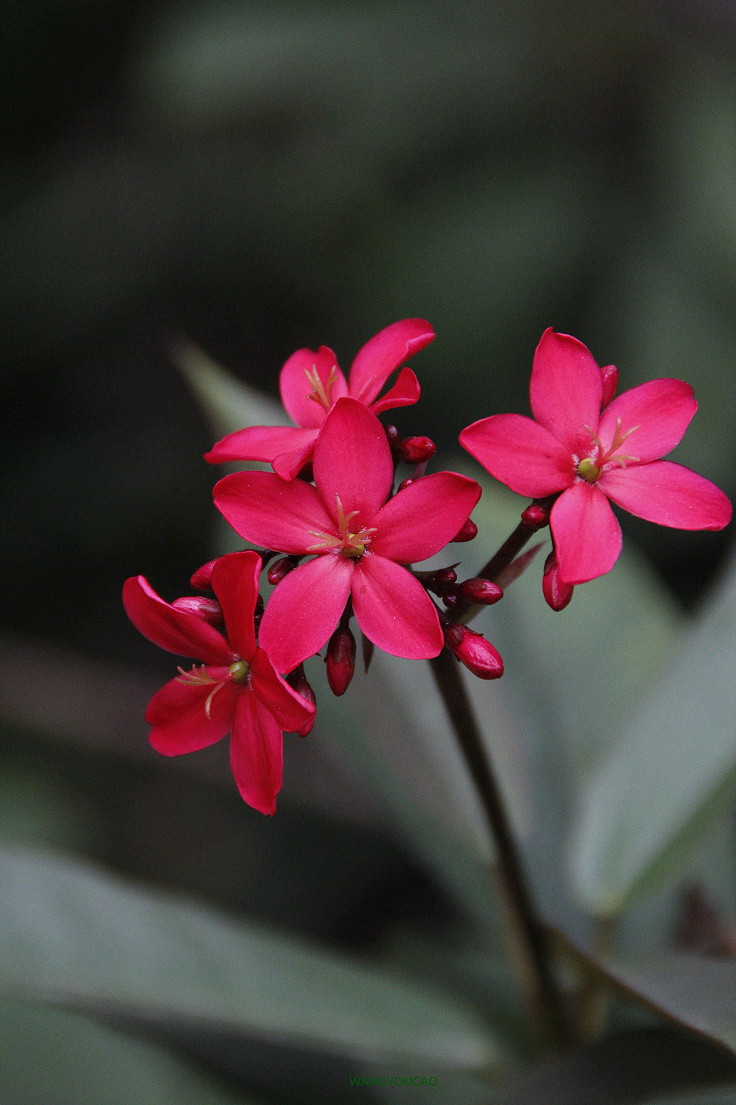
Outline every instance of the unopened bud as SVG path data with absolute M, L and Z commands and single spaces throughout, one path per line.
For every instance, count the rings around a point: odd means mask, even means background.
M 301 663 L 291 674 L 287 676 L 287 681 L 292 688 L 307 702 L 316 707 L 316 696 L 306 677 Z M 316 718 L 316 714 L 309 719 L 301 729 L 297 730 L 298 735 L 305 738 L 312 730 Z
M 432 581 L 427 587 L 440 597 L 447 594 L 453 587 L 457 579 L 457 574 L 452 566 L 435 571 Z
M 191 586 L 198 590 L 211 590 L 211 582 L 212 570 L 218 558 L 216 558 L 199 567 L 192 576 L 190 580 Z
M 222 624 L 223 619 L 222 610 L 220 604 L 217 600 L 204 597 L 194 596 L 179 598 L 173 601 L 172 605 L 175 609 L 196 615 L 212 625 Z
M 412 436 L 400 440 L 398 447 L 398 455 L 400 460 L 409 464 L 417 464 L 426 462 L 436 453 L 436 445 L 431 439 L 425 436 Z
M 463 624 L 455 624 L 444 627 L 445 642 L 457 659 L 477 677 L 488 680 L 498 678 L 503 675 L 504 667 L 502 658 L 493 645 L 483 636 Z
M 481 578 L 471 578 L 458 585 L 458 590 L 463 599 L 477 605 L 493 605 L 503 597 L 504 591 L 497 583 Z
M 330 639 L 327 650 L 326 658 L 327 680 L 334 695 L 339 696 L 343 695 L 347 689 L 354 675 L 356 654 L 356 642 L 353 634 L 348 626 L 339 626 Z
M 396 453 L 398 450 L 400 438 L 398 428 L 394 425 L 390 424 L 385 426 L 385 432 L 392 452 Z
M 533 502 L 522 512 L 521 519 L 525 526 L 529 529 L 534 530 L 541 529 L 549 523 L 550 511 L 549 507 L 539 502 Z
M 568 605 L 573 596 L 574 586 L 560 580 L 559 569 L 554 550 L 547 556 L 543 573 L 542 586 L 544 598 L 550 608 L 555 611 L 561 611 Z
M 285 556 L 274 561 L 267 569 L 267 578 L 269 583 L 273 585 L 277 584 L 297 566 L 291 557 Z
M 460 596 L 459 592 L 456 588 L 452 588 L 442 596 L 443 602 L 446 608 L 453 609 L 457 607 L 460 603 Z
M 454 542 L 468 542 L 474 539 L 478 533 L 478 527 L 469 517 L 452 540 Z
M 607 365 L 600 368 L 602 378 L 603 388 L 601 403 L 601 408 L 606 407 L 611 401 L 615 394 L 618 382 L 618 371 L 616 365 Z
M 397 490 L 402 491 L 403 490 L 412 484 L 416 482 L 416 478 L 408 477 L 400 483 Z

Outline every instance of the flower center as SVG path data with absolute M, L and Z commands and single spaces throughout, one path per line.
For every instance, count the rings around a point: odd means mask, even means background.
M 598 480 L 604 469 L 617 466 L 625 469 L 627 462 L 637 462 L 639 458 L 618 452 L 625 439 L 639 427 L 635 426 L 626 431 L 622 431 L 621 420 L 617 419 L 616 429 L 609 448 L 605 450 L 598 435 L 594 434 L 589 426 L 585 427 L 591 435 L 591 442 L 589 454 L 581 459 L 573 456 L 577 475 L 592 485 Z
M 307 552 L 323 553 L 334 550 L 344 557 L 356 560 L 363 556 L 371 540 L 371 536 L 375 531 L 375 527 L 363 527 L 355 531 L 351 531 L 350 522 L 359 512 L 355 510 L 346 514 L 342 505 L 340 497 L 336 495 L 338 517 L 337 522 L 337 533 L 333 534 L 314 531 L 308 531 L 317 538 L 318 542 L 308 547 Z
M 316 365 L 313 365 L 311 369 L 305 370 L 305 375 L 308 383 L 311 389 L 307 397 L 322 406 L 325 411 L 330 411 L 332 404 L 331 396 L 332 388 L 337 378 L 337 370 L 335 365 L 331 366 L 326 383 L 324 382 L 319 375 Z
M 180 682 L 191 685 L 211 685 L 212 689 L 205 702 L 204 711 L 208 721 L 211 717 L 211 706 L 214 696 L 227 682 L 231 681 L 241 685 L 247 682 L 249 675 L 249 665 L 244 660 L 237 660 L 230 665 L 225 678 L 218 679 L 211 675 L 204 664 L 199 667 L 193 666 L 189 672 L 178 666 L 179 675 L 175 678 Z

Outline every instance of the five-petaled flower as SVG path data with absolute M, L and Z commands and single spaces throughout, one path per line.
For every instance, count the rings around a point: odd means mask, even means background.
M 420 395 L 419 383 L 413 371 L 404 366 L 392 388 L 378 399 L 379 393 L 391 375 L 404 361 L 432 341 L 435 335 L 429 323 L 421 319 L 405 319 L 384 328 L 363 346 L 353 361 L 347 381 L 338 365 L 334 352 L 324 345 L 316 351 L 305 348 L 298 350 L 284 364 L 280 377 L 280 391 L 284 407 L 297 426 L 251 427 L 231 433 L 217 443 L 204 457 L 211 462 L 253 460 L 270 462 L 276 473 L 286 480 L 292 480 L 311 458 L 318 435 L 327 415 L 339 398 L 349 396 L 369 406 L 377 414 L 385 410 L 416 403 Z
M 390 499 L 395 470 L 384 428 L 371 410 L 356 399 L 344 397 L 336 402 L 324 422 L 313 453 L 314 486 L 300 479 L 287 482 L 271 472 L 239 472 L 227 476 L 214 487 L 215 504 L 238 534 L 257 545 L 297 556 L 314 556 L 282 578 L 269 598 L 260 628 L 260 640 L 279 670 L 288 672 L 325 645 L 338 624 L 349 599 L 360 628 L 368 639 L 391 655 L 424 659 L 438 655 L 444 642 L 436 608 L 417 578 L 403 566 L 432 556 L 453 539 L 478 501 L 481 489 L 475 481 L 454 473 L 442 472 L 419 478 Z
M 123 587 L 123 600 L 126 612 L 138 630 L 152 642 L 171 652 L 205 661 L 201 667 L 183 671 L 151 697 L 145 716 L 151 726 L 150 743 L 163 755 L 176 755 L 203 749 L 231 732 L 230 757 L 234 778 L 244 801 L 263 813 L 274 814 L 283 771 L 283 732 L 303 729 L 315 714 L 314 706 L 299 696 L 279 675 L 266 651 L 255 642 L 254 615 L 261 561 L 254 551 L 223 555 L 212 567 L 211 583 L 222 610 L 226 636 L 198 614 L 172 606 L 159 597 L 142 576 L 128 578 Z
M 719 530 L 729 523 L 732 508 L 726 495 L 709 480 L 678 464 L 660 459 L 678 444 L 697 408 L 691 387 L 678 379 L 657 379 L 626 391 L 610 401 L 610 373 L 599 368 L 588 349 L 574 337 L 546 330 L 535 352 L 530 389 L 533 419 L 515 414 L 494 415 L 477 421 L 461 432 L 460 443 L 496 478 L 520 494 L 538 498 L 556 495 L 550 519 L 560 577 L 567 584 L 583 583 L 610 571 L 620 552 L 621 530 L 610 506 L 609 499 L 638 517 L 674 528 Z

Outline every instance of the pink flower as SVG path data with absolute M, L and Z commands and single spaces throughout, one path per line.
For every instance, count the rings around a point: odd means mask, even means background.
M 660 459 L 678 444 L 697 408 L 690 385 L 675 379 L 656 379 L 625 392 L 610 401 L 616 378 L 611 365 L 601 370 L 586 347 L 573 337 L 549 329 L 543 334 L 534 356 L 530 393 L 534 420 L 517 414 L 495 415 L 476 422 L 461 432 L 460 442 L 493 476 L 520 494 L 538 498 L 558 494 L 549 517 L 561 580 L 568 584 L 582 583 L 610 571 L 619 554 L 623 537 L 609 500 L 641 518 L 674 528 L 719 530 L 729 523 L 732 508 L 726 495 L 710 481 L 680 465 Z
M 360 629 L 375 645 L 396 656 L 427 659 L 441 652 L 443 636 L 435 606 L 416 577 L 403 566 L 436 554 L 453 538 L 477 502 L 481 491 L 476 481 L 445 471 L 418 479 L 390 499 L 395 469 L 384 428 L 368 407 L 352 398 L 338 399 L 325 421 L 313 453 L 314 486 L 300 479 L 288 482 L 269 472 L 240 472 L 225 477 L 214 488 L 215 505 L 240 535 L 257 545 L 298 556 L 315 555 L 282 578 L 268 600 L 260 629 L 260 640 L 279 669 L 287 672 L 323 647 L 334 631 L 350 598 Z
M 403 361 L 431 342 L 435 336 L 430 324 L 421 319 L 407 319 L 395 323 L 380 331 L 361 348 L 352 364 L 347 382 L 337 363 L 335 355 L 328 347 L 322 346 L 315 352 L 306 348 L 298 350 L 284 363 L 280 378 L 280 392 L 285 409 L 297 425 L 293 427 L 251 427 L 229 434 L 214 446 L 204 458 L 212 463 L 228 461 L 253 460 L 269 462 L 282 479 L 291 480 L 311 458 L 319 431 L 328 413 L 339 398 L 349 396 L 369 406 L 377 414 L 385 410 L 416 403 L 420 395 L 419 383 L 413 371 L 404 367 L 393 386 L 381 399 L 377 398 L 389 377 Z
M 146 720 L 151 726 L 150 743 L 161 754 L 172 756 L 203 749 L 231 732 L 230 755 L 233 774 L 243 800 L 264 814 L 274 814 L 282 779 L 283 757 L 283 730 L 294 731 L 306 726 L 316 710 L 289 687 L 275 669 L 266 651 L 257 645 L 254 630 L 254 615 L 261 561 L 255 551 L 230 554 L 217 560 L 212 570 L 212 586 L 222 608 L 227 636 L 222 634 L 198 614 L 170 605 L 161 599 L 142 576 L 128 578 L 123 587 L 123 601 L 126 613 L 138 630 L 152 642 L 169 651 L 203 660 L 204 664 L 171 680 L 153 696 L 146 711 Z

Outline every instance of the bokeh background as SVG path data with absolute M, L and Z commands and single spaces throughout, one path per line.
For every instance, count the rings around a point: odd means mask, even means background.
M 1 44 L 4 135 L 0 259 L 2 379 L 2 629 L 5 706 L 0 821 L 8 838 L 54 844 L 343 948 L 369 952 L 399 915 L 442 926 L 453 911 L 433 877 L 389 830 L 372 794 L 325 750 L 300 755 L 274 822 L 245 810 L 234 795 L 222 749 L 180 769 L 148 751 L 142 713 L 148 695 L 170 672 L 170 661 L 137 636 L 119 607 L 121 580 L 141 571 L 168 599 L 185 592 L 191 571 L 214 554 L 213 470 L 200 459 L 214 432 L 169 354 L 173 343 L 186 337 L 249 385 L 276 395 L 278 368 L 296 347 L 329 344 L 346 370 L 358 347 L 385 324 L 414 314 L 431 320 L 439 337 L 414 363 L 424 388 L 421 404 L 396 415 L 402 432 L 432 435 L 451 467 L 460 428 L 487 413 L 527 409 L 528 376 L 535 343 L 548 325 L 583 339 L 600 363 L 617 363 L 622 388 L 668 374 L 691 382 L 702 407 L 675 458 L 736 491 L 736 210 L 736 7 L 723 0 L 613 2 L 468 2 L 123 3 L 116 0 L 33 0 L 3 7 Z M 695 609 L 733 536 L 671 532 L 626 518 L 625 538 L 639 548 L 675 605 Z

